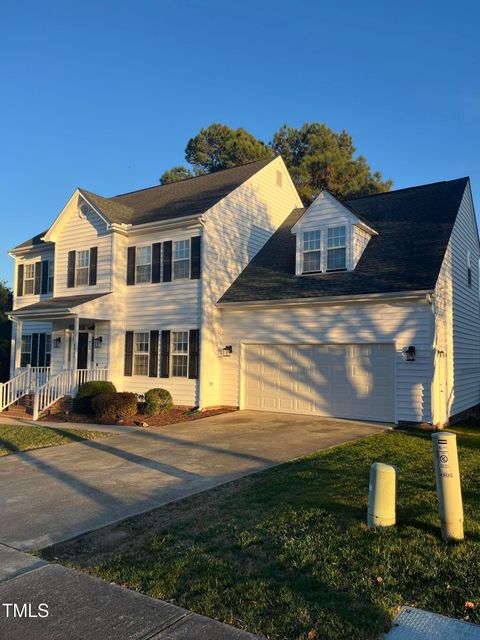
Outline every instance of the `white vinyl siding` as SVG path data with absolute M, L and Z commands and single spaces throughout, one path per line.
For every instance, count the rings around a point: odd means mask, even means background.
M 78 215 L 76 198 L 72 198 L 64 213 L 64 218 L 56 233 L 55 252 L 55 297 L 88 294 L 92 294 L 92 288 L 88 284 L 88 268 L 85 269 L 86 253 L 82 259 L 83 269 L 80 285 L 76 277 L 74 289 L 67 287 L 68 259 L 68 253 L 73 250 L 77 251 L 76 260 L 76 267 L 79 267 L 78 254 L 85 252 L 92 247 L 97 247 L 97 283 L 94 289 L 95 293 L 107 292 L 112 290 L 112 251 L 113 235 L 104 222 L 95 212 L 91 211 L 86 218 Z
M 393 302 L 352 303 L 340 305 L 328 304 L 313 304 L 293 306 L 246 307 L 242 310 L 224 307 L 222 341 L 233 346 L 233 352 L 231 358 L 221 358 L 222 382 L 221 404 L 237 406 L 241 404 L 240 379 L 242 348 L 251 343 L 266 345 L 273 344 L 378 344 L 393 343 L 395 353 L 396 419 L 402 421 L 431 422 L 431 384 L 433 367 L 432 332 L 432 311 L 426 301 L 412 302 Z M 415 345 L 417 356 L 415 362 L 406 362 L 401 351 L 409 345 Z
M 204 238 L 202 252 L 202 307 L 200 369 L 201 407 L 220 405 L 220 378 L 219 349 L 225 344 L 221 335 L 220 310 L 215 306 L 218 300 L 280 225 L 295 208 L 303 206 L 282 160 L 279 156 L 210 209 L 205 215 Z M 277 186 L 277 171 L 282 172 L 282 189 Z
M 446 370 L 443 391 L 437 389 L 437 402 L 441 401 L 441 394 L 445 396 L 447 418 L 469 409 L 480 403 L 480 339 L 479 278 L 478 267 L 480 255 L 472 200 L 468 186 L 461 202 L 459 211 L 442 265 L 435 292 L 435 328 L 437 355 L 436 361 L 439 374 L 442 363 Z M 467 255 L 470 254 L 472 287 L 468 286 Z M 442 387 L 442 383 L 437 374 L 435 384 Z M 436 412 L 441 416 L 441 408 L 437 407 Z M 439 363 L 440 357 L 446 361 Z

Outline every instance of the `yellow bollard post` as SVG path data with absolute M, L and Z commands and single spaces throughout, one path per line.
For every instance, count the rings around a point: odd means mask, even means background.
M 395 466 L 377 462 L 372 464 L 370 472 L 369 499 L 367 519 L 367 523 L 370 528 L 391 526 L 396 524 L 396 504 L 397 482 L 397 474 Z
M 463 518 L 463 509 L 456 437 L 454 433 L 444 431 L 432 434 L 432 439 L 436 477 L 436 483 L 442 536 L 445 541 L 464 539 Z

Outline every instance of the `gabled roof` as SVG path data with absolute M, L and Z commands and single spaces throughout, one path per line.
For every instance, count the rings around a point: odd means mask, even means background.
M 275 159 L 273 157 L 204 175 L 185 179 L 164 185 L 160 185 L 107 198 L 82 189 L 77 189 L 109 222 L 113 223 L 138 225 L 147 223 L 173 220 L 192 215 L 201 215 Z M 36 244 L 42 244 L 41 238 L 48 230 L 15 247 L 14 249 L 33 247 L 33 241 L 37 239 Z
M 354 271 L 295 276 L 296 240 L 290 230 L 304 213 L 305 209 L 295 209 L 220 299 L 221 303 L 246 302 L 371 294 L 433 290 L 435 286 L 451 233 L 465 189 L 468 184 L 468 177 L 404 189 L 348 200 L 345 204 L 360 215 L 379 235 L 371 238 Z

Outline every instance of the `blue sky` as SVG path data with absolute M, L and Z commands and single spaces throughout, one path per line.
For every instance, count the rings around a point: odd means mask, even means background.
M 108 196 L 156 184 L 163 170 L 183 162 L 184 144 L 203 127 L 217 120 L 233 127 L 242 126 L 267 142 L 282 123 L 298 126 L 307 121 L 321 121 L 338 130 L 345 128 L 353 135 L 358 152 L 366 156 L 372 167 L 395 181 L 394 188 L 471 175 L 478 213 L 480 206 L 480 40 L 478 36 L 480 5 L 477 1 L 392 2 L 244 0 L 235 3 L 227 0 L 41 1 L 0 2 L 1 93 L 0 106 L 0 182 L 1 194 L 0 277 L 11 280 L 12 266 L 6 250 L 49 226 L 77 186 Z

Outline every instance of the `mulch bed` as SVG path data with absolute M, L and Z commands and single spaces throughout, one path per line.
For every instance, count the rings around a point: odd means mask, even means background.
M 142 423 L 147 423 L 149 427 L 158 426 L 164 426 L 192 420 L 196 420 L 207 417 L 235 411 L 235 407 L 221 407 L 214 409 L 203 411 L 197 411 L 192 407 L 175 405 L 170 410 L 155 416 L 147 416 L 139 414 L 126 419 L 120 423 L 129 426 L 138 426 Z M 47 415 L 41 418 L 42 421 L 55 422 L 55 423 L 64 422 L 93 424 L 98 423 L 93 416 L 75 413 L 58 413 Z

